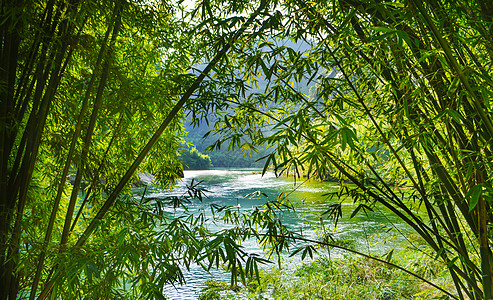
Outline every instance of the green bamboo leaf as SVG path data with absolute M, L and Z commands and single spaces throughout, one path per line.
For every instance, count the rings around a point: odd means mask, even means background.
M 435 260 L 442 256 L 442 254 L 443 254 L 445 250 L 444 248 L 440 248 L 437 252 L 434 258 Z
M 387 32 L 379 35 L 373 36 L 371 37 L 370 41 L 377 42 L 375 41 L 380 41 L 388 37 L 395 35 L 395 31 L 391 32 Z
M 350 218 L 350 219 L 354 217 L 359 212 L 362 207 L 362 204 L 358 205 L 356 209 L 351 213 Z
M 386 33 L 393 32 L 397 31 L 395 29 L 379 26 L 374 26 L 376 27 L 372 27 L 370 28 L 378 32 L 382 32 Z
M 462 115 L 458 112 L 452 109 L 448 108 L 447 107 L 444 111 L 444 113 L 445 113 L 449 116 L 456 122 L 460 124 L 465 121 L 465 120 Z
M 454 258 L 447 263 L 447 267 L 450 267 L 454 265 L 455 263 L 459 258 L 459 256 L 455 256 Z
M 240 277 L 243 284 L 246 285 L 246 277 L 245 270 L 244 270 L 240 259 L 238 258 L 236 261 L 236 265 L 239 271 Z
M 391 261 L 394 251 L 393 247 L 387 254 L 385 258 L 385 259 L 387 262 L 391 262 Z
M 402 42 L 403 41 L 405 41 L 407 45 L 411 46 L 412 44 L 409 36 L 405 31 L 397 30 L 396 33 L 399 38 L 399 45 L 401 49 L 403 47 Z
M 466 198 L 470 198 L 469 205 L 469 212 L 470 212 L 475 208 L 478 203 L 483 189 L 483 185 L 481 184 L 477 185 L 476 185 L 472 188 L 466 193 Z
M 266 172 L 273 155 L 275 154 L 273 153 L 269 155 L 268 155 L 262 171 L 262 176 L 265 175 Z
M 300 252 L 304 250 L 304 247 L 300 247 L 298 248 L 290 254 L 290 257 L 292 257 Z
M 267 80 L 270 80 L 269 74 L 269 72 L 270 74 L 269 69 L 263 60 L 259 58 L 259 62 L 261 66 L 263 72 L 266 77 Z
M 260 284 L 260 282 L 259 270 L 257 262 L 255 261 L 254 265 L 255 277 Z
M 448 88 L 447 93 L 449 96 L 455 93 L 458 87 L 460 82 L 460 78 L 455 76 Z
M 304 246 L 301 258 L 301 260 L 304 260 L 307 254 L 308 250 L 308 249 L 309 248 L 305 247 Z

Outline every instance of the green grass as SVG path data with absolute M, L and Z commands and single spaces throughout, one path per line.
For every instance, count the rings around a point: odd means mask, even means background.
M 208 282 L 199 298 L 200 300 L 221 299 L 334 299 L 374 299 L 378 300 L 395 299 L 448 299 L 435 289 L 412 276 L 390 266 L 368 259 L 349 256 L 343 259 L 330 259 L 326 257 L 321 257 L 316 260 L 301 265 L 292 269 L 281 269 L 273 268 L 262 271 L 260 283 L 253 281 L 245 287 L 231 290 L 228 284 L 215 281 Z M 442 268 L 422 257 L 418 257 L 410 251 L 404 251 L 394 259 L 400 260 L 399 266 L 405 261 L 408 268 L 434 282 L 446 287 L 447 290 L 452 290 L 447 274 Z

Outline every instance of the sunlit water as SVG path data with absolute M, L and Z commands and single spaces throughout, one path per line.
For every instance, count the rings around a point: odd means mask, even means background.
M 201 202 L 197 200 L 188 206 L 190 213 L 206 210 L 212 204 L 236 206 L 240 210 L 244 211 L 256 206 L 275 199 L 282 192 L 289 192 L 288 198 L 295 208 L 295 213 L 283 214 L 283 222 L 289 225 L 291 229 L 308 238 L 317 239 L 321 221 L 325 228 L 332 231 L 334 239 L 345 239 L 353 241 L 358 251 L 370 254 L 382 254 L 399 244 L 403 239 L 403 235 L 394 234 L 399 231 L 405 234 L 409 229 L 400 221 L 390 214 L 379 211 L 371 212 L 367 214 L 361 213 L 352 218 L 348 218 L 356 207 L 350 200 L 343 204 L 343 215 L 336 226 L 321 213 L 328 210 L 331 204 L 337 203 L 338 199 L 329 200 L 326 194 L 337 191 L 340 187 L 335 183 L 323 183 L 311 181 L 303 183 L 285 178 L 276 178 L 271 172 L 262 175 L 257 172 L 242 170 L 208 170 L 206 171 L 185 171 L 185 176 L 171 194 L 176 195 L 181 195 L 187 191 L 186 185 L 192 182 L 201 182 L 200 186 L 208 190 L 208 197 Z M 189 272 L 184 270 L 186 284 L 182 286 L 169 286 L 165 288 L 165 293 L 168 299 L 197 299 L 204 282 L 210 279 L 223 280 L 229 280 L 229 275 L 222 270 L 212 269 L 210 273 L 197 266 L 192 266 Z M 247 251 L 262 254 L 262 250 L 256 245 L 254 240 L 250 244 L 244 245 Z M 269 197 L 253 198 L 243 197 L 256 191 L 264 192 Z M 169 196 L 170 192 L 154 192 L 147 197 L 162 197 Z M 288 263 L 299 263 L 299 257 L 289 258 L 286 254 L 284 258 Z M 332 249 L 330 253 L 331 257 L 342 257 L 343 252 Z M 389 227 L 395 227 L 390 233 L 385 233 Z

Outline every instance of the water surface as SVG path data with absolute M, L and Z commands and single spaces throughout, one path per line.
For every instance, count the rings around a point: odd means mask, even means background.
M 272 173 L 261 174 L 251 170 L 208 170 L 204 171 L 185 171 L 185 176 L 170 194 L 177 195 L 181 195 L 187 191 L 186 185 L 192 182 L 201 182 L 201 186 L 208 190 L 207 197 L 202 202 L 194 201 L 189 207 L 189 213 L 208 211 L 210 204 L 226 205 L 235 206 L 240 210 L 244 211 L 256 206 L 275 199 L 281 192 L 288 193 L 288 199 L 294 206 L 296 212 L 283 214 L 283 222 L 296 232 L 302 233 L 304 237 L 316 239 L 319 235 L 322 222 L 325 229 L 333 233 L 334 239 L 339 240 L 343 239 L 351 242 L 358 251 L 370 254 L 382 254 L 399 244 L 404 238 L 396 234 L 396 229 L 404 233 L 408 232 L 409 228 L 398 219 L 387 212 L 379 210 L 365 214 L 361 213 L 352 218 L 348 218 L 357 205 L 348 198 L 342 206 L 343 217 L 338 221 L 337 227 L 322 213 L 327 211 L 332 204 L 339 202 L 336 198 L 329 199 L 327 194 L 338 191 L 340 187 L 337 183 L 310 181 L 304 183 L 287 178 L 278 178 Z M 184 271 L 187 284 L 183 286 L 168 286 L 165 290 L 166 296 L 170 299 L 197 299 L 198 293 L 202 288 L 205 281 L 210 279 L 223 280 L 229 280 L 229 275 L 221 270 L 213 270 L 209 273 L 197 266 L 192 266 L 190 272 Z M 247 251 L 262 254 L 261 250 L 253 240 L 245 246 Z M 247 198 L 243 196 L 260 190 L 269 197 Z M 170 192 L 155 192 L 149 197 L 160 197 L 169 196 Z M 333 248 L 330 253 L 331 257 L 342 257 L 343 253 Z M 285 255 L 286 264 L 299 262 L 299 257 L 289 258 Z M 390 232 L 386 233 L 390 227 L 395 227 Z

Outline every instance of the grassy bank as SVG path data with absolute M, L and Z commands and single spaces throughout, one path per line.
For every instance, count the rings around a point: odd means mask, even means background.
M 304 263 L 291 269 L 281 269 L 273 268 L 262 271 L 260 282 L 252 281 L 247 286 L 231 288 L 228 283 L 224 282 L 211 281 L 207 282 L 199 298 L 200 300 L 221 299 L 372 299 L 382 300 L 387 299 L 449 299 L 429 285 L 412 276 L 390 266 L 364 258 L 349 256 L 343 259 L 330 259 L 326 257 L 320 257 L 314 261 Z M 427 259 L 409 251 L 402 251 L 396 259 L 401 266 L 404 261 L 407 268 L 448 290 L 452 290 L 448 275 L 443 266 L 433 263 L 433 259 Z

